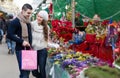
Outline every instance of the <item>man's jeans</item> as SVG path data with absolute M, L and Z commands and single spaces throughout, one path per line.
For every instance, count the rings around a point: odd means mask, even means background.
M 1 43 L 4 33 L 3 35 L 3 31 L 4 30 L 0 29 L 0 41 Z
M 21 51 L 16 51 L 16 55 L 19 67 L 20 74 L 19 78 L 29 78 L 30 71 L 24 70 L 21 69 L 21 53 L 22 55 Z
M 15 42 L 9 39 L 6 39 L 6 42 L 9 50 L 11 50 L 11 53 L 14 54 L 15 48 Z

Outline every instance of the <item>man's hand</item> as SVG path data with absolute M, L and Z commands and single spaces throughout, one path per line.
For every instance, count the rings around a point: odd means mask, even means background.
M 25 46 L 30 46 L 29 42 L 25 41 L 24 40 L 22 45 Z

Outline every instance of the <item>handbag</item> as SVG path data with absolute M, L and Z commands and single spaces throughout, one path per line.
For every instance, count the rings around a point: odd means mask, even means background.
M 21 65 L 22 63 L 21 68 L 23 70 L 33 70 L 37 69 L 37 51 L 31 49 L 29 50 L 24 49 L 26 50 L 22 50 L 22 61 Z

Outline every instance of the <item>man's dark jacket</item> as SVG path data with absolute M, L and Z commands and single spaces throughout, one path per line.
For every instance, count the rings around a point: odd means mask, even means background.
M 24 40 L 22 38 L 22 28 L 20 22 L 21 21 L 17 18 L 15 18 L 15 19 L 11 21 L 8 27 L 8 30 L 7 37 L 12 40 L 16 42 L 16 49 L 15 47 L 16 51 L 19 51 L 24 49 L 26 48 L 22 46 L 22 44 Z M 28 32 L 28 38 L 30 45 L 32 42 L 32 36 L 31 27 L 30 23 L 27 24 Z

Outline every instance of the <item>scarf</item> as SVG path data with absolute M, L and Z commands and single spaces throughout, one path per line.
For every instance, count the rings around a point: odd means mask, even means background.
M 28 32 L 27 23 L 30 23 L 30 20 L 25 18 L 20 12 L 17 16 L 20 21 L 20 22 L 22 29 L 22 38 L 27 41 L 28 41 Z

